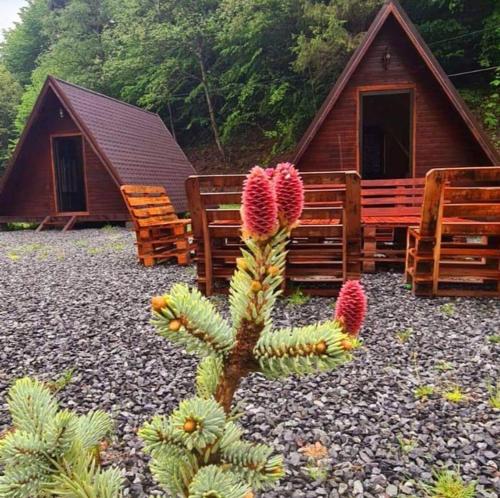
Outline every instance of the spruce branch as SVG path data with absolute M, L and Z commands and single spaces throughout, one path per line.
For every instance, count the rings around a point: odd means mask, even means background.
M 117 498 L 121 496 L 122 480 L 121 474 L 112 468 L 102 472 L 96 462 L 95 448 L 108 433 L 112 425 L 109 416 L 102 412 L 95 412 L 81 416 L 67 410 L 58 411 L 56 401 L 47 386 L 35 380 L 24 378 L 17 381 L 8 393 L 7 400 L 13 421 L 13 429 L 2 438 L 0 446 L 0 463 L 3 467 L 3 473 L 0 477 L 0 498 L 30 498 L 46 496 L 62 496 L 78 498 Z
M 219 467 L 214 465 L 210 465 L 200 469 L 189 486 L 189 498 L 205 498 L 209 497 L 238 498 L 244 498 L 246 494 L 250 491 L 249 485 L 242 482 L 239 476 L 227 470 L 223 470 Z
M 208 399 L 214 396 L 221 376 L 223 371 L 223 362 L 221 358 L 211 356 L 202 360 L 198 366 L 196 377 L 196 391 L 198 396 L 202 398 Z
M 203 356 L 216 355 L 223 355 L 229 351 L 234 344 L 234 332 L 227 322 L 219 314 L 212 303 L 197 290 L 191 289 L 182 284 L 176 284 L 171 290 L 169 294 L 163 297 L 164 307 L 157 307 L 154 313 L 153 323 L 161 335 L 182 346 L 189 352 L 193 352 Z
M 344 347 L 347 336 L 342 332 L 339 322 L 329 321 L 320 324 L 316 324 L 294 329 L 286 328 L 274 331 L 267 331 L 262 334 L 255 348 L 254 353 L 259 362 L 261 371 L 267 376 L 273 378 L 281 377 L 293 374 L 303 375 L 336 368 L 350 358 Z

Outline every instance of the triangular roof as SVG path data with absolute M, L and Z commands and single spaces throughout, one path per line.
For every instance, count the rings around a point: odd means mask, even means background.
M 387 0 L 375 18 L 360 44 L 352 56 L 297 146 L 294 159 L 295 164 L 299 161 L 342 93 L 346 85 L 364 57 L 377 35 L 388 19 L 391 16 L 397 21 L 428 68 L 444 92 L 471 132 L 486 155 L 494 165 L 500 164 L 500 155 L 476 120 L 435 57 L 404 10 L 396 0 Z
M 30 129 L 38 115 L 48 93 L 51 89 L 83 135 L 88 141 L 118 186 L 125 184 L 164 185 L 177 211 L 187 210 L 187 204 L 184 183 L 187 177 L 196 172 L 177 143 L 158 115 L 140 108 L 56 78 L 48 76 L 22 134 L 0 185 L 0 194 L 3 188 L 27 137 Z

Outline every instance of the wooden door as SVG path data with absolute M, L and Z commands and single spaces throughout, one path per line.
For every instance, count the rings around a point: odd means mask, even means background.
M 52 141 L 53 147 L 53 158 L 55 177 L 55 186 L 57 201 L 57 207 L 59 212 L 85 212 L 87 208 L 86 197 L 82 140 L 82 136 L 63 136 L 61 137 L 54 137 Z

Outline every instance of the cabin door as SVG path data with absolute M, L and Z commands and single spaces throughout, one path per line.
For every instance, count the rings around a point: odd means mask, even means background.
M 80 136 L 53 137 L 53 159 L 54 163 L 57 204 L 58 212 L 82 212 L 86 211 L 86 199 L 84 175 L 82 137 Z
M 413 110 L 412 101 L 412 90 L 392 91 L 379 92 L 360 92 L 360 156 L 361 160 L 360 171 L 363 179 L 383 179 L 412 177 L 412 114 Z

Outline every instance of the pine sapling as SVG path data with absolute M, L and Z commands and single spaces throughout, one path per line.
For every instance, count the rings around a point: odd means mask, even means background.
M 221 316 L 210 301 L 199 292 L 180 284 L 174 285 L 168 294 L 152 298 L 153 322 L 161 335 L 201 357 L 196 376 L 196 393 L 194 397 L 184 400 L 170 416 L 156 416 L 142 427 L 139 433 L 151 458 L 150 466 L 155 479 L 175 497 L 252 498 L 253 492 L 272 486 L 284 475 L 283 457 L 274 455 L 271 447 L 244 441 L 242 429 L 236 424 L 232 406 L 234 396 L 243 378 L 257 371 L 271 378 L 314 373 L 333 369 L 345 363 L 358 343 L 357 337 L 366 312 L 366 298 L 359 283 L 348 282 L 338 298 L 336 318 L 303 327 L 274 329 L 272 314 L 277 297 L 281 294 L 286 260 L 286 248 L 292 230 L 299 222 L 304 202 L 303 184 L 299 174 L 292 164 L 282 163 L 274 169 L 253 168 L 245 180 L 242 198 L 242 238 L 246 246 L 237 260 L 237 267 L 231 281 L 229 298 L 231 322 Z
M 111 418 L 104 412 L 96 411 L 83 415 L 78 415 L 68 410 L 60 410 L 56 401 L 48 386 L 26 377 L 16 381 L 7 396 L 7 402 L 14 426 L 0 437 L 0 467 L 4 467 L 0 478 L 0 498 L 29 498 L 59 496 L 71 498 L 117 498 L 122 496 L 123 479 L 120 472 L 112 467 L 102 471 L 99 467 L 99 445 L 112 429 Z

